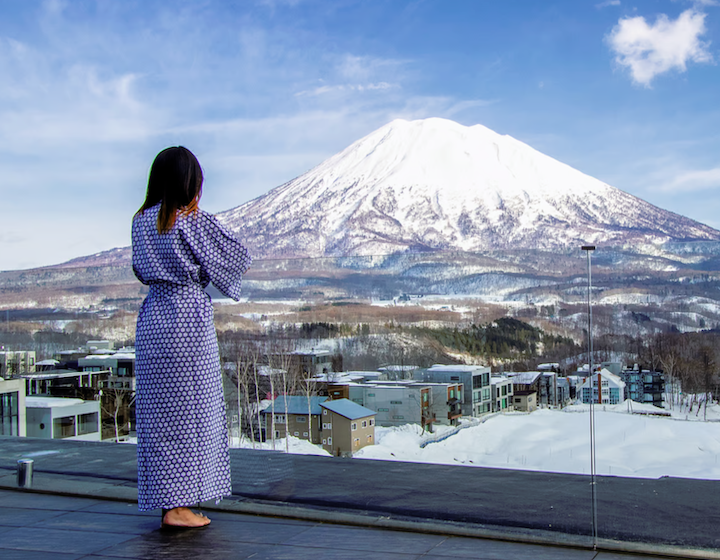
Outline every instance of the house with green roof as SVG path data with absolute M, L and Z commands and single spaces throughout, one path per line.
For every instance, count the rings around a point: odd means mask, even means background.
M 276 439 L 284 438 L 288 434 L 298 438 L 307 440 L 315 444 L 319 444 L 321 440 L 321 424 L 320 419 L 323 412 L 319 405 L 329 397 L 311 397 L 301 396 L 279 395 L 270 405 L 260 412 L 265 432 L 268 438 L 274 433 Z

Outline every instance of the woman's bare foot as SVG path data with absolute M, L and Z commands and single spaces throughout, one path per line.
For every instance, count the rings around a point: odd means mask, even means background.
M 177 507 L 166 512 L 161 523 L 165 527 L 182 527 L 193 528 L 205 526 L 211 522 L 210 519 L 202 514 L 196 513 L 185 507 Z

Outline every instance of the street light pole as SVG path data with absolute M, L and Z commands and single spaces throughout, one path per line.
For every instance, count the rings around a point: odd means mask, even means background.
M 597 523 L 596 469 L 595 446 L 594 394 L 593 367 L 593 350 L 591 293 L 592 289 L 591 274 L 591 254 L 597 248 L 592 245 L 585 245 L 580 248 L 587 253 L 587 272 L 588 284 L 587 295 L 588 317 L 588 361 L 590 388 L 590 455 L 592 518 L 593 549 L 596 549 L 598 536 Z M 600 381 L 598 379 L 598 396 L 601 392 Z

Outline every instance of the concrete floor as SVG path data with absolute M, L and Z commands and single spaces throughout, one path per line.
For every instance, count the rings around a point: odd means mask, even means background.
M 157 559 L 162 558 L 242 559 L 343 560 L 439 560 L 446 559 L 521 560 L 616 560 L 653 557 L 472 538 L 408 532 L 224 512 L 207 512 L 213 521 L 209 527 L 194 530 L 174 531 L 161 529 L 159 513 L 139 513 L 135 504 L 96 499 L 32 493 L 23 491 L 0 490 L 0 557 L 4 560 L 73 560 L 97 558 Z

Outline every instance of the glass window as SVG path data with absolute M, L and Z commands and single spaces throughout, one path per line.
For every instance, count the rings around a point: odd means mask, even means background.
M 302 423 L 306 422 L 306 417 L 304 416 L 298 416 L 297 415 L 296 420 L 298 423 Z
M 357 423 L 352 423 L 351 426 L 351 430 L 353 430 L 353 431 L 357 429 Z
M 390 404 L 402 404 L 402 401 L 392 401 L 391 399 Z
M 363 428 L 367 427 L 367 421 L 363 420 L 361 424 L 361 425 Z
M 18 398 L 18 392 L 0 393 L 0 435 L 19 436 Z
M 78 435 L 80 435 L 98 432 L 98 415 L 97 411 L 92 413 L 82 414 L 78 416 Z
M 55 418 L 53 421 L 53 438 L 57 439 L 61 439 L 75 436 L 75 416 L 68 416 L 70 417 Z

